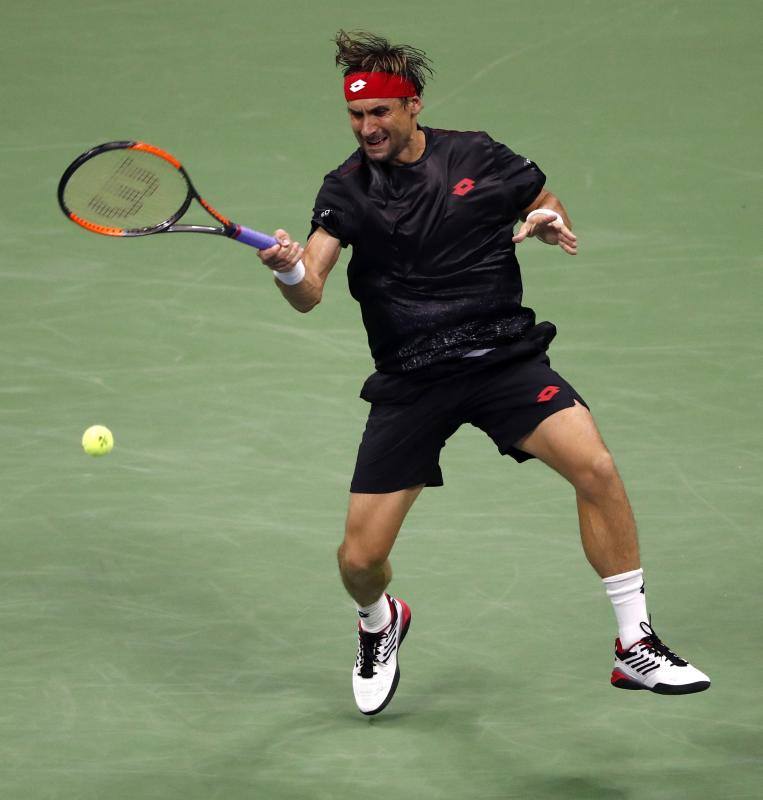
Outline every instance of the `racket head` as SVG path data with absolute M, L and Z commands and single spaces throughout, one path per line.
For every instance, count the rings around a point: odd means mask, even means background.
M 72 221 L 93 232 L 113 236 L 138 236 L 161 232 L 171 227 L 186 211 L 197 193 L 179 161 L 162 149 L 140 141 L 125 140 L 109 142 L 95 146 L 75 159 L 64 172 L 58 186 L 58 201 L 62 210 Z

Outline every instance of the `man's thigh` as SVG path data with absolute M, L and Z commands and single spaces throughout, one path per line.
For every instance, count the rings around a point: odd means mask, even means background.
M 574 483 L 576 478 L 596 465 L 597 461 L 611 458 L 590 412 L 585 406 L 577 403 L 571 407 L 561 410 L 545 419 L 531 433 L 516 443 L 517 448 L 532 455 L 550 466 Z
M 416 499 L 424 487 L 420 485 L 389 493 L 350 493 L 343 548 L 345 555 L 358 560 L 366 560 L 376 563 L 381 563 L 388 557 L 405 517 Z
M 510 455 L 519 463 L 536 456 L 535 452 L 517 445 L 547 420 L 563 410 L 573 408 L 578 404 L 584 409 L 586 403 L 573 387 L 559 374 L 552 369 L 547 356 L 542 354 L 530 359 L 499 366 L 484 373 L 475 384 L 466 412 L 468 421 L 488 434 L 502 455 Z

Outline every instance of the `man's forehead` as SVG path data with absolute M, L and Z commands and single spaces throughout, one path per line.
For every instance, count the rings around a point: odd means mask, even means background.
M 386 107 L 393 107 L 397 99 L 398 98 L 372 98 L 367 99 L 348 101 L 348 110 L 359 112 L 366 111 L 370 111 L 381 106 Z

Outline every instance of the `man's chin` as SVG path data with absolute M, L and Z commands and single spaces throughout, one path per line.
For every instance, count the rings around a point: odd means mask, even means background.
M 386 162 L 390 160 L 389 153 L 381 151 L 370 151 L 366 148 L 365 153 L 368 159 L 377 162 Z
M 369 159 L 376 161 L 383 162 L 391 160 L 393 154 L 388 139 L 384 141 L 382 146 L 378 147 L 369 146 L 368 144 L 364 143 L 363 148 L 366 155 Z

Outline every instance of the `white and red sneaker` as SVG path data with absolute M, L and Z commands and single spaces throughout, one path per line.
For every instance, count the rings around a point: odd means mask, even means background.
M 374 715 L 383 710 L 391 700 L 396 690 L 400 674 L 398 659 L 398 651 L 407 633 L 411 619 L 411 610 L 403 600 L 386 595 L 391 607 L 392 619 L 389 625 L 383 630 L 377 633 L 368 633 L 358 626 L 358 650 L 353 672 L 353 690 L 357 707 L 364 715 Z
M 657 636 L 652 627 L 642 621 L 641 626 L 646 636 L 626 650 L 622 648 L 620 640 L 616 639 L 614 668 L 611 677 L 611 684 L 617 688 L 633 690 L 647 690 L 661 694 L 673 695 L 694 693 L 706 690 L 711 684 L 710 678 L 671 651 Z

